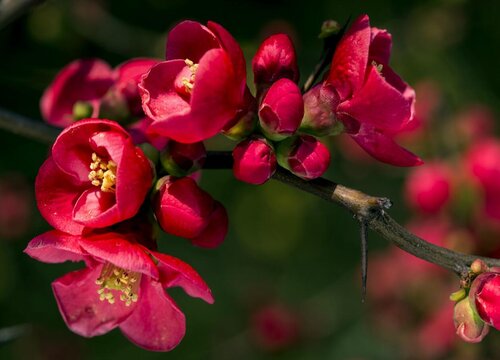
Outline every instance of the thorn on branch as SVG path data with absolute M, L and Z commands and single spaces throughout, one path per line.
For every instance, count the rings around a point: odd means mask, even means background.
M 362 289 L 362 301 L 364 304 L 366 297 L 367 280 L 368 264 L 368 253 L 367 230 L 367 226 L 366 221 L 360 220 L 360 227 L 361 249 L 361 267 Z

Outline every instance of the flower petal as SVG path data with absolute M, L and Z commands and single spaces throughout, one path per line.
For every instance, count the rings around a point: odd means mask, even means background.
M 237 42 L 231 34 L 223 27 L 219 24 L 211 21 L 209 21 L 207 25 L 210 30 L 214 32 L 221 44 L 223 49 L 226 51 L 230 58 L 232 64 L 234 68 L 235 77 L 235 81 L 240 84 L 239 88 L 241 92 L 241 98 L 243 98 L 246 87 L 246 64 L 244 56 L 241 48 Z
M 172 60 L 159 63 L 152 67 L 148 73 L 143 76 L 142 80 L 139 84 L 139 91 L 141 95 L 145 114 L 155 121 L 163 121 L 172 116 L 182 115 L 188 113 L 190 109 L 189 103 L 176 92 L 175 85 L 175 81 L 180 71 L 184 69 L 186 65 L 183 60 Z
M 379 29 L 375 27 L 371 27 L 371 42 L 369 52 L 369 59 L 374 61 L 378 64 L 388 65 L 390 57 L 392 45 L 392 38 L 391 34 L 384 29 Z
M 367 15 L 363 15 L 356 19 L 349 29 L 344 35 L 337 46 L 333 59 L 330 71 L 328 75 L 327 82 L 333 85 L 337 91 L 342 101 L 348 98 L 362 87 L 365 76 L 365 71 L 367 66 L 371 34 L 369 19 Z
M 47 263 L 59 263 L 67 261 L 83 261 L 85 254 L 78 242 L 79 237 L 70 235 L 56 230 L 52 230 L 39 235 L 30 241 L 24 252 L 34 259 Z
M 101 191 L 98 187 L 93 187 L 84 191 L 83 192 L 76 202 L 72 210 L 73 220 L 88 227 L 99 228 L 109 226 L 118 222 L 121 218 L 115 200 L 115 193 Z
M 159 282 L 143 279 L 141 282 L 141 288 L 138 301 L 131 316 L 120 324 L 120 329 L 127 338 L 135 344 L 145 349 L 155 351 L 168 351 L 177 346 L 184 336 L 186 324 L 184 315 L 168 294 L 167 295 Z
M 415 166 L 423 164 L 423 162 L 420 158 L 397 144 L 392 138 L 379 132 L 375 129 L 368 126 L 362 126 L 357 134 L 351 136 L 365 151 L 378 160 L 396 166 Z
M 192 297 L 200 298 L 210 304 L 215 302 L 210 289 L 201 277 L 191 266 L 177 258 L 172 256 L 156 252 L 152 255 L 158 260 L 158 268 L 160 272 L 160 280 L 164 288 L 168 288 L 178 286 L 182 288 L 186 293 Z
M 63 130 L 54 143 L 52 150 L 52 154 L 54 161 L 61 170 L 77 179 L 82 183 L 89 183 L 88 174 L 89 176 L 89 166 L 91 162 L 92 150 L 90 146 L 89 139 L 95 134 L 100 132 L 111 131 L 121 133 L 124 137 L 129 137 L 128 133 L 117 123 L 113 121 L 102 119 L 85 119 L 79 121 Z
M 107 262 L 126 270 L 143 273 L 149 277 L 157 279 L 159 274 L 155 264 L 146 252 L 144 247 L 133 241 L 122 234 L 114 232 L 107 232 L 100 234 L 92 235 L 81 239 L 80 244 L 83 249 L 91 255 L 105 262 Z
M 220 43 L 214 34 L 205 26 L 195 21 L 186 20 L 178 24 L 169 32 L 166 47 L 166 60 L 180 59 L 183 60 L 188 59 L 196 63 L 198 63 L 202 56 L 209 50 L 215 48 L 220 48 Z
M 366 81 L 362 88 L 354 94 L 352 98 L 341 103 L 337 108 L 337 112 L 341 114 L 346 114 L 353 118 L 359 122 L 369 124 L 382 132 L 389 134 L 393 134 L 399 131 L 410 120 L 411 114 L 411 104 L 401 93 L 387 82 L 374 66 L 370 65 Z
M 35 185 L 35 192 L 37 204 L 41 214 L 50 225 L 61 231 L 75 235 L 81 234 L 85 226 L 78 223 L 73 220 L 73 207 L 84 189 L 73 183 L 74 179 L 59 169 L 55 163 L 52 157 L 49 157 L 41 167 L 36 178 Z
M 106 301 L 100 301 L 98 291 L 99 287 L 95 282 L 101 273 L 102 265 L 95 267 L 71 272 L 56 280 L 52 283 L 52 287 L 59 309 L 64 320 L 68 327 L 74 332 L 85 337 L 90 337 L 104 334 L 112 330 L 128 317 L 135 307 L 135 303 L 127 307 L 124 302 L 118 301 L 111 305 Z

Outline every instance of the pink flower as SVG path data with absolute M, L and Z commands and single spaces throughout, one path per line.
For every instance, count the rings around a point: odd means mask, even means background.
M 205 26 L 193 21 L 183 21 L 171 30 L 168 36 L 165 61 L 156 65 L 143 78 L 139 87 L 141 94 L 145 113 L 154 120 L 150 129 L 156 133 L 183 143 L 193 143 L 212 137 L 243 115 L 241 111 L 247 108 L 247 93 L 245 61 L 241 49 L 232 36 L 223 27 L 211 21 Z
M 85 227 L 98 228 L 106 227 L 132 217 L 137 213 L 152 184 L 153 172 L 149 161 L 140 149 L 134 145 L 128 133 L 116 123 L 108 120 L 89 119 L 78 122 L 66 128 L 58 137 L 53 145 L 51 155 L 40 168 L 35 185 L 36 200 L 41 214 L 52 226 L 61 231 L 76 235 L 80 234 Z
M 288 79 L 284 78 L 274 82 L 265 95 L 260 105 L 259 112 L 260 125 L 267 138 L 275 141 L 279 141 L 294 134 L 297 130 L 304 114 L 304 105 L 300 90 L 296 84 Z
M 295 49 L 291 40 L 286 34 L 277 34 L 269 37 L 263 41 L 256 53 L 252 61 L 252 67 L 254 74 L 254 80 L 257 85 L 269 86 L 273 83 L 280 79 L 285 78 L 297 83 L 299 79 L 299 72 L 297 64 Z
M 164 289 L 179 286 L 190 296 L 200 298 L 209 303 L 214 302 L 210 289 L 196 272 L 189 265 L 171 256 L 152 251 L 139 242 L 146 234 L 128 230 L 90 233 L 85 236 L 74 236 L 53 230 L 38 236 L 31 241 L 25 251 L 30 256 L 40 261 L 50 263 L 58 263 L 66 261 L 85 261 L 86 269 L 71 272 L 53 282 L 52 287 L 59 309 L 68 327 L 74 332 L 87 338 L 104 334 L 118 327 L 127 338 L 137 345 L 148 350 L 159 351 L 169 351 L 179 344 L 185 333 L 185 316 Z
M 82 118 L 112 118 L 118 121 L 130 122 L 145 117 L 141 107 L 141 101 L 137 86 L 141 76 L 158 61 L 153 59 L 137 58 L 128 61 L 120 65 L 114 70 L 105 62 L 99 59 L 77 60 L 69 64 L 60 71 L 52 83 L 45 91 L 41 100 L 41 112 L 46 121 L 54 126 L 65 127 Z
M 444 208 L 449 201 L 451 196 L 452 186 L 452 170 L 444 163 L 435 162 L 413 170 L 408 177 L 405 186 L 405 192 L 406 198 L 409 203 L 414 209 L 423 213 L 433 214 L 437 213 Z
M 303 135 L 290 138 L 278 143 L 277 154 L 278 163 L 283 167 L 287 169 L 296 175 L 306 180 L 310 180 L 322 176 L 328 168 L 330 161 L 330 153 L 327 147 L 313 136 Z
M 160 187 L 155 200 L 155 215 L 162 229 L 166 232 L 170 234 L 188 239 L 195 245 L 210 248 L 216 247 L 222 243 L 227 233 L 228 223 L 227 214 L 225 209 L 219 202 L 214 200 L 208 193 L 199 188 L 195 181 L 189 177 L 178 178 L 166 177 L 159 181 Z
M 100 100 L 112 85 L 114 80 L 113 70 L 104 61 L 97 59 L 87 59 L 85 60 L 76 60 L 66 66 L 59 72 L 54 80 L 45 91 L 41 99 L 40 105 L 42 114 L 44 118 L 48 123 L 58 127 L 65 127 L 71 124 L 76 120 L 74 116 L 75 105 L 78 101 L 89 105 L 88 112 L 85 117 L 98 117 Z
M 265 183 L 275 172 L 277 164 L 276 156 L 273 147 L 265 139 L 259 138 L 253 138 L 245 140 L 237 145 L 233 151 L 233 156 L 234 162 L 233 169 L 233 173 L 236 179 L 252 184 L 259 185 Z
M 330 106 L 334 109 L 335 116 L 344 124 L 347 133 L 367 152 L 380 161 L 399 166 L 413 166 L 422 164 L 421 160 L 416 156 L 398 145 L 392 138 L 409 125 L 413 119 L 415 92 L 388 66 L 392 42 L 391 36 L 387 31 L 370 27 L 368 16 L 364 15 L 358 18 L 340 40 L 333 58 L 330 71 L 323 85 L 331 94 Z
M 500 295 L 499 291 L 500 285 L 500 273 L 497 268 L 493 268 L 492 271 L 483 273 L 475 278 L 471 286 L 469 293 L 469 298 L 473 308 L 484 322 L 492 326 L 498 330 L 500 330 Z

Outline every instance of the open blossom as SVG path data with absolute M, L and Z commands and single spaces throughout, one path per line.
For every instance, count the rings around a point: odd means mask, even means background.
M 84 118 L 99 117 L 125 121 L 138 120 L 145 117 L 141 107 L 141 101 L 137 87 L 140 77 L 158 60 L 137 58 L 128 61 L 113 69 L 104 61 L 97 59 L 84 59 L 76 60 L 69 64 L 60 71 L 44 93 L 40 103 L 42 115 L 47 122 L 58 127 L 65 127 L 70 125 L 75 121 Z
M 85 227 L 96 228 L 103 228 L 132 217 L 137 213 L 152 184 L 153 171 L 149 161 L 140 148 L 134 145 L 129 134 L 114 121 L 95 119 L 88 119 L 79 121 L 65 129 L 57 138 L 52 148 L 51 155 L 40 168 L 35 185 L 35 191 L 37 204 L 42 215 L 52 226 L 61 231 L 73 234 L 80 234 Z
M 408 126 L 413 119 L 415 92 L 388 66 L 392 42 L 391 36 L 387 31 L 370 27 L 368 16 L 364 15 L 358 18 L 344 35 L 337 46 L 330 69 L 325 81 L 318 86 L 324 87 L 322 92 L 316 91 L 323 99 L 327 99 L 335 117 L 343 123 L 346 132 L 367 152 L 380 161 L 399 166 L 413 166 L 423 163 L 418 157 L 401 147 L 392 138 Z M 324 92 L 330 91 L 330 96 L 325 96 Z M 306 113 L 315 113 L 306 108 Z
M 155 215 L 162 229 L 166 232 L 173 235 L 185 238 L 195 245 L 210 248 L 216 247 L 222 243 L 227 233 L 228 223 L 227 213 L 222 204 L 215 200 L 206 192 L 200 188 L 191 177 L 175 178 L 169 176 L 159 180 L 160 188 L 155 200 Z
M 225 128 L 230 127 L 241 117 L 247 108 L 248 96 L 245 62 L 241 49 L 232 36 L 221 25 L 209 21 L 207 27 L 195 21 L 183 21 L 171 30 L 168 36 L 166 50 L 166 60 L 153 67 L 143 78 L 139 86 L 145 113 L 154 120 L 150 127 L 153 132 L 180 142 L 187 143 L 202 141 L 215 135 Z
M 52 288 L 60 311 L 68 327 L 74 332 L 82 336 L 91 337 L 104 334 L 118 327 L 129 340 L 143 348 L 155 351 L 169 351 L 179 343 L 185 334 L 185 316 L 165 290 L 179 285 L 190 296 L 200 298 L 209 303 L 214 302 L 210 289 L 196 272 L 187 264 L 176 258 L 150 250 L 140 242 L 146 236 L 144 232 L 124 231 L 95 232 L 82 236 L 74 236 L 54 230 L 38 236 L 31 241 L 25 251 L 30 256 L 40 261 L 50 263 L 60 263 L 66 261 L 84 261 L 87 268 L 68 273 L 52 283 Z

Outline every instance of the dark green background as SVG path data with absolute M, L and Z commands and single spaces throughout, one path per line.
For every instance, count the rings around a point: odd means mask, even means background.
M 204 171 L 201 185 L 226 206 L 230 217 L 229 235 L 221 247 L 214 250 L 193 249 L 185 240 L 164 236 L 159 248 L 188 262 L 196 268 L 212 288 L 217 302 L 211 306 L 173 290 L 174 295 L 187 317 L 187 334 L 181 345 L 169 354 L 148 353 L 132 345 L 117 331 L 92 339 L 82 339 L 67 330 L 59 314 L 50 289 L 50 282 L 80 264 L 49 265 L 36 262 L 21 253 L 30 238 L 49 228 L 34 210 L 32 226 L 21 240 L 0 242 L 0 328 L 21 324 L 28 325 L 24 336 L 0 346 L 0 359 L 116 359 L 120 358 L 219 359 L 390 359 L 411 358 L 411 354 L 381 336 L 370 324 L 370 294 L 364 306 L 360 298 L 358 228 L 350 215 L 337 207 L 273 181 L 258 187 L 237 182 L 229 171 Z M 114 66 L 131 57 L 144 56 L 163 57 L 166 32 L 177 22 L 187 18 L 201 21 L 214 20 L 226 27 L 242 45 L 248 62 L 268 29 L 288 29 L 294 37 L 303 79 L 314 65 L 322 48 L 317 36 L 321 22 L 329 17 L 343 22 L 350 16 L 368 13 L 374 26 L 390 29 L 394 40 L 392 67 L 412 85 L 422 79 L 432 79 L 442 87 L 445 99 L 444 112 L 453 113 L 471 103 L 482 102 L 498 112 L 500 77 L 498 62 L 500 34 L 496 1 L 443 0 L 439 1 L 212 1 L 151 0 L 139 1 L 61 1 L 47 1 L 0 30 L 0 106 L 39 120 L 39 98 L 58 70 L 77 57 L 100 57 Z M 408 216 L 401 198 L 402 184 L 406 170 L 348 162 L 332 146 L 332 164 L 326 177 L 367 192 L 391 197 L 395 204 L 391 212 L 398 220 L 406 221 Z M 261 305 L 273 301 L 288 304 L 301 318 L 303 337 L 299 343 L 279 354 L 267 353 L 254 345 L 249 328 L 249 320 L 253 311 Z M 0 131 L 0 173 L 22 172 L 32 184 L 38 168 L 46 156 L 48 146 Z M 370 246 L 372 250 L 388 246 L 374 234 Z M 221 148 L 228 142 L 214 140 L 210 146 Z M 499 336 L 493 330 L 488 343 L 498 342 Z

